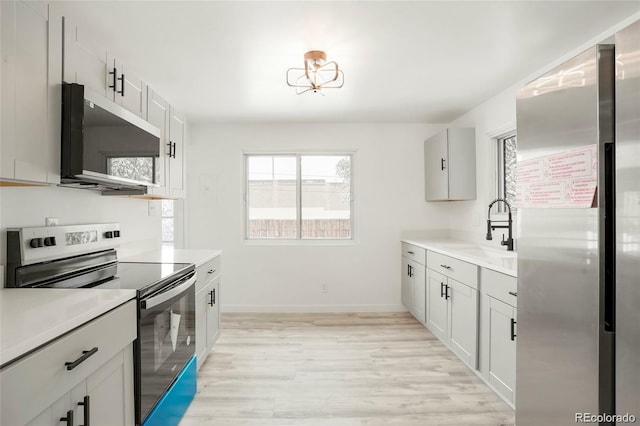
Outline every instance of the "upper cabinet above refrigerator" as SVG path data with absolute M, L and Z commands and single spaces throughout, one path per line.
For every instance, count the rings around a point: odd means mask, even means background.
M 426 140 L 424 144 L 425 168 L 425 195 L 426 201 L 472 200 L 476 198 L 476 167 L 475 144 L 475 129 L 463 128 L 448 128 Z

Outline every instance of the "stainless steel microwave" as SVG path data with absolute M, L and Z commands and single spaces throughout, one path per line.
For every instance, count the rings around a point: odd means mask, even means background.
M 157 186 L 159 178 L 160 142 L 160 130 L 141 118 L 106 98 L 90 91 L 81 84 L 63 83 L 62 108 L 61 181 L 61 185 L 100 190 L 107 192 L 133 194 L 145 194 L 148 186 Z

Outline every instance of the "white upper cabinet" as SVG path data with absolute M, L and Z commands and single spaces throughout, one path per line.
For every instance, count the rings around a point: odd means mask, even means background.
M 114 92 L 114 101 L 118 104 L 142 118 L 147 118 L 147 84 L 129 67 L 124 65 L 114 58 L 109 64 L 113 63 L 114 75 L 117 75 L 116 82 L 116 89 Z
M 1 33 L 0 41 L 1 91 L 1 127 L 0 178 L 4 181 L 13 181 L 17 183 L 56 184 L 60 181 L 60 108 L 61 97 L 59 86 L 61 75 L 60 59 L 49 57 L 61 47 L 61 25 L 56 21 L 49 22 L 50 15 L 48 4 L 19 1 L 1 1 L 0 5 Z
M 75 83 L 80 84 L 103 96 L 113 100 L 114 89 L 117 77 L 113 72 L 113 64 L 109 62 L 109 57 L 106 47 L 102 45 L 93 37 L 91 32 L 86 29 L 76 25 L 73 21 L 65 17 L 63 21 L 63 42 L 64 46 L 63 53 L 63 80 L 68 83 Z
M 476 171 L 475 148 L 475 129 L 450 128 L 444 130 L 425 141 L 424 145 L 425 165 L 425 201 L 471 200 L 476 198 Z
M 169 128 L 169 141 L 171 145 L 171 150 L 169 164 L 170 188 L 170 194 L 172 198 L 184 198 L 185 194 L 185 177 L 184 173 L 185 151 L 185 135 L 186 127 L 184 118 L 172 109 L 170 117 Z
M 147 104 L 147 121 L 156 127 L 160 129 L 160 158 L 158 159 L 156 171 L 156 183 L 160 186 L 154 187 L 149 187 L 148 193 L 153 196 L 166 197 L 170 197 L 169 182 L 169 160 L 170 146 L 168 138 L 170 113 L 170 104 L 165 100 L 152 89 L 148 87 Z

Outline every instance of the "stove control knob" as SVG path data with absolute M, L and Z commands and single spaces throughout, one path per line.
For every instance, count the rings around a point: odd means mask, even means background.
M 113 231 L 108 231 L 104 233 L 104 237 L 108 239 L 113 238 L 114 234 L 113 236 Z
M 44 238 L 44 246 L 55 246 L 56 244 L 56 237 L 48 237 Z
M 43 239 L 41 238 L 34 238 L 30 240 L 30 247 L 34 248 L 43 247 Z
M 116 231 L 112 231 L 114 232 L 114 236 L 115 238 L 119 238 L 120 236 L 120 231 L 118 230 L 114 230 Z

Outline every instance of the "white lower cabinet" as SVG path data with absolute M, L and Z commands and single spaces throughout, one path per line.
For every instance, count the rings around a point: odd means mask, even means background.
M 221 279 L 220 258 L 219 256 L 197 268 L 196 295 L 196 346 L 197 366 L 198 370 L 202 365 L 211 351 L 220 334 L 220 295 Z
M 426 269 L 425 265 L 426 253 L 425 249 L 421 248 L 406 243 L 402 243 L 402 252 L 401 299 L 403 304 L 417 320 L 423 324 L 426 323 L 427 300 L 426 279 Z
M 88 425 L 97 426 L 134 425 L 133 341 L 136 337 L 136 301 L 131 301 L 53 342 L 0 371 L 0 379 L 2 390 L 0 424 L 16 426 L 22 425 L 37 426 Z
M 482 268 L 481 277 L 482 282 L 480 343 L 481 351 L 480 374 L 507 402 L 515 406 L 516 364 L 517 316 L 517 309 L 515 305 L 517 284 L 516 278 Z
M 427 268 L 427 298 L 428 304 L 426 325 L 432 333 L 444 343 L 467 364 L 472 368 L 477 368 L 478 344 L 477 340 L 478 310 L 478 299 L 477 290 L 431 269 Z

